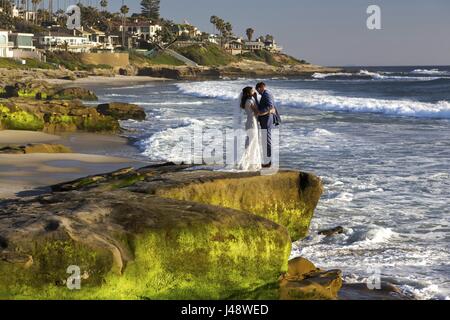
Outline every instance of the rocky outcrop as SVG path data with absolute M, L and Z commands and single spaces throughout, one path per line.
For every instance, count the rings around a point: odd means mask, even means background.
M 334 236 L 335 235 L 342 234 L 346 231 L 345 230 L 342 226 L 340 226 L 330 229 L 320 230 L 318 233 L 318 235 L 322 235 L 328 237 Z
M 219 79 L 221 76 L 221 74 L 217 68 L 201 67 L 175 67 L 171 68 L 167 67 L 145 67 L 141 68 L 137 71 L 137 75 L 142 76 L 146 76 L 179 80 L 200 80 Z
M 279 289 L 280 295 L 280 299 L 285 300 L 296 300 L 301 299 L 306 300 L 337 299 L 339 290 L 341 289 L 343 284 L 342 277 L 342 272 L 339 270 L 335 270 L 325 271 L 318 268 L 312 263 L 305 259 L 300 257 L 289 261 L 288 272 L 282 276 Z
M 109 103 L 101 104 L 97 106 L 97 111 L 102 115 L 111 117 L 118 120 L 127 120 L 131 119 L 141 121 L 146 119 L 146 114 L 143 108 L 139 106 L 134 104 L 114 102 Z
M 297 238 L 304 235 L 313 210 L 322 191 L 320 180 L 313 175 L 291 171 L 283 171 L 269 178 L 253 173 L 238 173 L 185 170 L 187 166 L 168 164 L 134 170 L 126 169 L 104 175 L 94 176 L 53 187 L 53 193 L 29 199 L 5 201 L 0 207 L 0 298 L 71 299 L 220 299 L 251 296 L 260 291 L 274 299 L 285 297 L 279 280 L 280 275 L 289 280 L 291 269 L 288 264 L 292 240 L 289 232 Z M 81 290 L 68 290 L 66 286 L 68 266 L 78 266 L 82 276 Z M 332 290 L 338 286 L 325 274 L 310 274 L 302 279 L 318 279 Z M 271 196 L 260 205 L 253 195 L 264 188 Z M 262 208 L 270 208 L 270 214 L 263 213 Z M 288 199 L 288 207 L 281 206 Z M 280 224 L 286 222 L 288 229 Z M 287 298 L 296 298 L 289 293 Z
M 285 65 L 278 67 L 272 66 L 265 63 L 254 61 L 243 61 L 245 62 L 233 63 L 225 66 L 215 67 L 198 66 L 198 67 L 183 66 L 171 67 L 158 66 L 142 67 L 137 70 L 137 75 L 144 76 L 158 77 L 179 80 L 203 80 L 220 79 L 225 77 L 230 78 L 250 77 L 250 78 L 273 77 L 308 77 L 316 73 L 325 73 L 338 72 L 343 70 L 336 68 L 327 68 L 308 64 L 292 65 Z
M 72 153 L 71 149 L 63 145 L 57 144 L 27 144 L 29 145 L 17 146 L 12 146 L 0 147 L 0 154 L 21 154 L 42 153 Z
M 0 91 L 0 97 L 5 98 L 15 98 L 19 97 L 23 98 L 42 99 L 47 99 L 49 95 L 53 94 L 53 87 L 44 81 L 32 80 L 18 82 L 13 82 L 4 86 Z
M 64 88 L 59 90 L 54 93 L 56 94 L 51 95 L 50 99 L 55 100 L 72 100 L 76 99 L 88 101 L 97 101 L 98 99 L 94 92 L 85 88 L 77 87 L 71 87 L 67 88 Z
M 0 100 L 0 129 L 42 131 L 51 133 L 58 132 L 75 131 L 79 130 L 93 132 L 118 132 L 120 128 L 118 121 L 108 116 L 101 115 L 93 108 L 84 105 L 79 101 L 43 101 L 24 99 L 10 99 L 8 100 Z

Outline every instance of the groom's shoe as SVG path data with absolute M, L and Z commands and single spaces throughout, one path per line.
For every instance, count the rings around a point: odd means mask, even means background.
M 272 162 L 267 163 L 269 164 L 264 164 L 263 163 L 262 168 L 271 168 L 272 164 Z

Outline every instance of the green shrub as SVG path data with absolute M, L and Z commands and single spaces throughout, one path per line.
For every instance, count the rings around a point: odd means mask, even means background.
M 233 62 L 239 61 L 238 58 L 230 54 L 218 46 L 213 44 L 208 44 L 206 45 L 194 45 L 187 47 L 182 48 L 178 48 L 177 51 L 181 54 L 200 65 L 207 66 L 220 66 L 227 65 Z
M 157 54 L 155 57 L 149 57 L 135 51 L 131 51 L 130 54 L 130 61 L 132 64 L 139 65 L 163 65 L 180 66 L 185 64 L 181 61 L 166 53 Z
M 33 59 L 23 59 L 26 60 L 26 64 L 21 64 L 21 60 L 17 60 L 9 58 L 0 58 L 0 68 L 24 69 L 36 68 L 37 69 L 55 69 L 55 66 L 49 63 L 41 62 L 37 60 Z

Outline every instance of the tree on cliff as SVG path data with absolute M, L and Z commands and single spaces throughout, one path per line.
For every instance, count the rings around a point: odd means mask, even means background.
M 43 1 L 41 0 L 31 0 L 33 6 L 33 10 L 35 14 L 34 16 L 35 18 L 35 23 L 37 23 L 38 18 L 37 20 L 38 11 L 37 9 L 40 4 Z
M 108 0 L 101 0 L 100 3 L 100 4 L 103 9 L 103 11 L 106 11 L 108 6 Z
M 122 15 L 122 47 L 125 47 L 125 28 L 126 16 L 129 12 L 129 7 L 125 5 L 121 5 L 123 6 L 120 9 L 120 11 Z
M 246 30 L 246 34 L 247 36 L 249 41 L 253 41 L 252 40 L 255 30 L 251 28 L 249 28 Z
M 152 20 L 159 20 L 160 18 L 160 0 L 142 0 L 141 2 L 142 14 L 148 18 Z
M 216 32 L 217 30 L 217 22 L 219 18 L 216 16 L 214 15 L 210 17 L 210 23 L 213 24 L 213 25 L 215 29 Z

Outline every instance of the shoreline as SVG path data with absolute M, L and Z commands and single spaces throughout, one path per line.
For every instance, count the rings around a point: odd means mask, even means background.
M 110 85 L 108 84 L 117 85 L 135 83 L 158 82 L 170 81 L 172 79 L 147 76 L 126 76 L 116 75 L 111 77 L 103 76 L 89 76 L 85 78 L 78 78 L 74 80 L 56 79 L 51 79 L 45 80 L 49 83 L 55 85 L 68 85 L 72 84 L 81 85 Z
M 126 153 L 126 150 L 137 149 L 130 144 L 129 139 L 115 135 L 79 132 L 75 133 L 66 133 L 58 135 L 51 135 L 40 132 L 10 131 L 0 131 L 0 145 L 4 144 L 53 143 L 51 142 L 62 144 L 73 149 L 75 153 L 69 154 L 0 155 L 0 199 L 4 198 L 27 197 L 49 192 L 49 186 L 74 180 L 96 174 L 105 173 L 132 166 L 143 167 L 146 163 L 124 157 L 98 155 L 98 153 L 112 153 L 120 151 Z M 344 284 L 339 300 L 403 299 L 392 297 L 391 291 L 369 292 L 360 286 L 363 284 Z M 95 81 L 95 76 L 83 84 L 98 84 L 104 86 L 112 84 L 109 77 L 101 77 L 104 81 Z M 118 79 L 114 84 L 119 84 L 123 81 L 130 85 L 129 77 L 125 76 Z M 20 168 L 21 173 L 13 169 L 13 172 L 2 172 L 1 168 L 11 169 L 11 167 Z M 132 78 L 141 78 L 143 83 L 155 78 L 137 76 Z M 76 84 L 82 84 L 84 79 L 80 79 Z M 69 80 L 62 80 L 66 83 L 75 83 Z M 97 148 L 102 145 L 102 149 Z
M 49 191 L 49 186 L 85 177 L 91 175 L 114 171 L 128 167 L 138 168 L 149 164 L 145 162 L 125 157 L 128 150 L 136 149 L 130 144 L 128 139 L 114 135 L 85 133 L 68 133 L 60 135 L 52 135 L 40 132 L 3 130 L 0 134 L 0 146 L 13 145 L 21 145 L 47 143 L 55 143 L 63 145 L 72 149 L 73 153 L 0 154 L 0 199 L 9 199 L 26 196 L 38 195 Z

